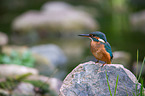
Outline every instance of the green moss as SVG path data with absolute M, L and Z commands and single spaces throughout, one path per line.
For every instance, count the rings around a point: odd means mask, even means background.
M 16 87 L 17 87 L 18 84 L 32 74 L 30 73 L 26 73 L 28 74 L 19 75 L 15 77 L 10 77 L 3 79 L 0 83 L 0 88 L 3 89 L 12 90 Z

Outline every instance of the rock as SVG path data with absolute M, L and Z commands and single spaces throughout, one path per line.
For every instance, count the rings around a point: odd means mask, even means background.
M 131 55 L 129 53 L 122 51 L 117 51 L 113 52 L 113 58 L 112 63 L 115 64 L 123 64 L 123 66 L 128 67 L 129 67 L 129 65 L 131 61 Z
M 37 69 L 39 70 L 41 74 L 45 75 L 50 76 L 53 74 L 54 78 L 56 73 L 57 75 L 57 71 L 54 75 L 54 72 L 57 70 L 62 71 L 60 70 L 64 71 L 62 70 L 67 67 L 65 67 L 66 65 L 67 59 L 64 53 L 57 45 L 51 44 L 46 44 L 48 45 L 43 45 L 35 46 L 31 48 L 30 47 L 30 52 L 32 52 L 34 59 L 35 57 L 36 63 L 36 65 L 35 63 Z M 62 74 L 63 76 L 61 77 L 63 77 L 67 74 Z M 61 71 L 60 73 L 62 73 Z
M 133 30 L 141 31 L 145 33 L 145 26 L 144 28 L 145 24 L 145 10 L 132 14 L 130 18 Z
M 72 30 L 73 28 L 73 32 L 75 32 L 79 30 L 83 31 L 88 30 L 97 30 L 95 29 L 99 27 L 98 26 L 95 21 L 90 14 L 86 12 L 81 10 L 77 10 L 75 7 L 68 4 L 64 2 L 58 2 L 54 1 L 56 2 L 49 2 L 43 5 L 41 11 L 29 11 L 25 13 L 20 16 L 17 17 L 13 22 L 13 29 L 16 30 L 25 30 L 27 32 L 26 30 L 33 30 L 37 28 L 38 29 L 48 30 L 55 31 L 59 30 L 64 32 L 68 32 Z
M 35 62 L 35 67 L 38 71 L 39 69 L 40 74 L 46 75 L 47 76 L 51 76 L 54 72 L 56 69 L 56 68 L 50 61 L 50 60 L 43 56 L 40 56 L 36 54 L 33 54 L 33 56 L 35 59 L 36 64 Z
M 49 81 L 50 87 L 58 93 L 59 93 L 60 88 L 62 84 L 62 81 L 59 80 L 55 78 L 51 78 Z
M 12 93 L 12 96 L 35 96 L 34 87 L 32 84 L 26 83 L 22 82 L 24 83 L 20 83 L 17 87 Z
M 140 90 L 141 87 L 139 82 L 138 84 L 136 78 L 129 70 L 125 68 L 121 65 L 117 64 L 109 64 L 102 67 L 102 64 L 90 61 L 79 65 L 70 73 L 67 76 L 64 80 L 60 90 L 60 95 L 58 96 L 97 96 L 99 93 L 99 96 L 110 96 L 109 88 L 108 87 L 106 75 L 105 70 L 107 73 L 108 79 L 110 87 L 112 93 L 114 93 L 116 81 L 117 75 L 119 75 L 117 87 L 116 95 L 123 96 L 127 96 L 128 93 L 128 96 L 133 96 L 133 91 L 136 95 L 135 87 L 137 83 L 137 90 Z
M 29 73 L 32 73 L 34 75 L 38 75 L 38 71 L 36 69 L 32 68 L 30 68 L 23 66 L 11 64 L 3 64 L 1 65 L 0 66 L 0 75 L 3 77 L 9 77 L 14 76 L 21 75 Z
M 2 96 L 9 96 L 10 94 L 10 92 L 6 90 L 2 89 L 0 89 L 0 94 L 2 94 Z
M 59 93 L 59 91 L 62 84 L 62 81 L 56 78 L 50 78 L 45 76 L 37 75 L 38 76 L 34 75 L 29 76 L 27 79 L 30 80 L 39 80 L 50 85 L 50 89 L 57 93 L 58 95 Z
M 31 48 L 30 49 L 31 52 L 36 55 L 42 56 L 47 59 L 51 61 L 50 62 L 56 66 L 57 67 L 63 67 L 64 64 L 65 66 L 67 59 L 65 55 L 61 49 L 56 45 L 52 44 L 47 44 L 49 45 L 43 45 L 35 46 Z
M 10 45 L 12 46 L 6 45 L 8 46 L 3 46 L 2 51 L 2 53 L 4 53 L 10 56 L 13 51 L 15 51 L 19 53 L 20 54 L 22 54 L 28 51 L 28 47 L 26 46 L 22 46 Z
M 14 42 L 16 44 L 32 44 L 37 43 L 44 42 L 44 40 L 53 39 L 57 41 L 58 37 L 64 38 L 65 37 L 71 38 L 77 34 L 81 33 L 82 32 L 98 30 L 99 29 L 99 25 L 92 15 L 87 12 L 76 7 L 75 7 L 63 2 L 58 2 L 54 1 L 56 2 L 49 2 L 45 4 L 44 5 L 40 11 L 32 10 L 29 11 L 24 13 L 21 15 L 15 18 L 12 25 L 14 33 L 12 37 L 12 42 Z
M 0 46 L 6 45 L 8 42 L 8 37 L 5 33 L 1 32 L 0 33 Z
M 50 22 L 52 22 L 51 26 L 53 23 L 56 27 L 57 28 L 59 28 L 65 32 L 71 32 L 72 28 L 74 33 L 76 30 L 77 32 L 80 31 L 85 31 L 85 29 L 88 30 L 96 30 L 97 27 L 98 29 L 98 24 L 95 24 L 97 23 L 93 21 L 95 21 L 90 14 L 82 10 L 80 10 L 75 7 L 68 4 L 64 2 L 58 2 L 54 1 L 56 2 L 49 2 L 45 4 L 43 5 L 45 6 L 42 6 L 43 11 L 47 13 L 49 15 L 53 17 Z M 61 14 L 65 14 L 66 15 L 61 15 Z M 60 27 L 57 27 L 58 25 Z M 59 14 L 59 18 L 58 16 Z

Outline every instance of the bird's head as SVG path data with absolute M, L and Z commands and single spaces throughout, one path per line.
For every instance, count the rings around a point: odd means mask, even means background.
M 88 37 L 93 41 L 104 43 L 108 41 L 107 40 L 105 34 L 101 32 L 97 31 L 96 32 L 92 32 L 89 34 L 81 34 L 78 36 Z

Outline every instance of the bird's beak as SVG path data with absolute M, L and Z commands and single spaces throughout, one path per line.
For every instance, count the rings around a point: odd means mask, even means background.
M 90 37 L 90 35 L 88 34 L 81 34 L 77 36 L 87 37 Z

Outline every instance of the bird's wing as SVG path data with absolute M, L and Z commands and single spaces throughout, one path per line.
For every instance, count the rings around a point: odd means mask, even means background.
M 107 42 L 104 44 L 105 46 L 106 51 L 110 54 L 111 58 L 112 61 L 113 57 L 113 56 L 110 44 Z

